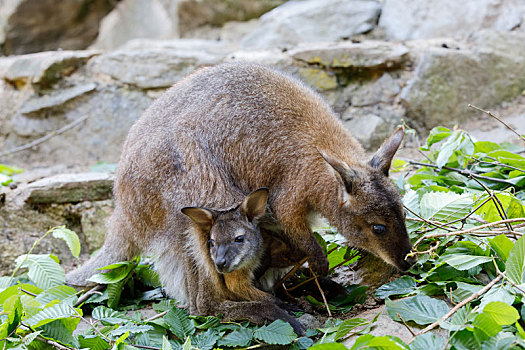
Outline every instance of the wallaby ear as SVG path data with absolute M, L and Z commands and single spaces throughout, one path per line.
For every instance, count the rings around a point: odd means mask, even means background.
M 247 217 L 250 222 L 255 219 L 259 219 L 265 214 L 269 193 L 267 188 L 259 188 L 248 195 L 243 202 L 240 207 L 241 213 Z
M 206 209 L 195 207 L 185 207 L 181 209 L 182 213 L 186 215 L 200 228 L 204 230 L 210 230 L 215 220 L 214 215 L 211 211 Z
M 331 156 L 321 150 L 317 149 L 318 151 L 326 162 L 340 175 L 346 190 L 350 194 L 352 191 L 352 184 L 355 180 L 356 176 L 355 172 L 350 169 L 346 163 Z
M 403 127 L 398 127 L 390 137 L 384 141 L 382 145 L 373 157 L 368 164 L 374 168 L 381 170 L 387 177 L 388 175 L 392 160 L 402 141 L 404 137 L 404 131 Z

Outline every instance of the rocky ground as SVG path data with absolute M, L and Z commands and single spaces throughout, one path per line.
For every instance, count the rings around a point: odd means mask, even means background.
M 105 221 L 113 209 L 111 165 L 117 162 L 123 141 L 130 127 L 155 98 L 170 86 L 198 68 L 225 62 L 247 61 L 272 65 L 303 80 L 325 98 L 348 129 L 372 152 L 397 125 L 403 123 L 416 130 L 416 135 L 408 136 L 398 156 L 420 159 L 417 147 L 430 128 L 440 125 L 465 129 L 478 138 L 497 142 L 518 140 L 512 132 L 494 118 L 467 106 L 471 104 L 492 111 L 520 133 L 525 134 L 525 9 L 519 0 L 502 1 L 408 0 L 323 0 L 283 1 L 153 0 L 91 1 L 87 8 L 78 8 L 78 1 L 63 1 L 63 12 L 50 10 L 52 1 L 8 0 L 0 4 L 0 45 L 5 56 L 0 56 L 0 162 L 26 168 L 10 187 L 3 187 L 0 194 L 0 276 L 10 272 L 15 257 L 28 251 L 35 239 L 51 227 L 64 224 L 79 233 L 83 242 L 83 259 L 100 246 L 105 232 Z M 70 269 L 77 264 L 60 241 L 45 240 L 36 251 L 56 253 Z M 383 283 L 390 275 L 373 276 L 374 265 L 357 277 L 349 273 L 346 278 L 364 278 L 365 284 Z M 400 331 L 388 330 L 404 339 L 408 332 L 404 327 L 390 321 Z M 383 333 L 389 318 L 383 311 L 377 329 Z M 366 311 L 361 317 L 375 315 L 377 305 L 370 301 L 373 311 Z M 146 22 L 143 11 L 150 13 Z

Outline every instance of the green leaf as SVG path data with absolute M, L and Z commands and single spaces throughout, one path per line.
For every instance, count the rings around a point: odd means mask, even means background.
M 193 334 L 195 327 L 192 321 L 189 317 L 187 312 L 184 310 L 173 306 L 163 318 L 166 323 L 171 331 L 181 340 L 185 340 L 187 336 Z
M 348 350 L 348 348 L 342 344 L 338 343 L 324 343 L 322 344 L 318 344 L 314 345 L 309 348 L 311 350 Z
M 223 339 L 219 340 L 219 346 L 236 347 L 245 347 L 249 345 L 253 336 L 253 330 L 246 328 L 241 328 L 234 331 L 224 337 Z
M 172 350 L 172 348 L 171 344 L 168 339 L 164 334 L 162 337 L 162 350 Z
M 350 350 L 359 349 L 374 349 L 397 350 L 408 350 L 410 349 L 403 341 L 396 337 L 392 336 L 374 336 L 370 334 L 366 334 L 356 339 L 356 341 Z
M 495 194 L 495 195 L 501 204 L 508 218 L 520 218 L 525 216 L 525 206 L 522 201 L 515 197 L 513 194 L 505 192 L 500 192 Z M 481 216 L 484 219 L 489 222 L 493 222 L 503 220 L 494 201 L 489 201 L 484 205 L 476 211 L 476 214 Z M 485 196 L 485 195 L 479 199 L 489 198 Z
M 281 320 L 276 320 L 269 325 L 265 326 L 258 329 L 254 332 L 254 337 L 269 344 L 273 344 L 286 345 L 291 343 L 297 336 L 294 332 L 290 324 Z
M 190 350 L 192 349 L 191 338 L 192 337 L 188 336 L 182 347 L 183 350 Z
M 305 336 L 304 337 L 298 338 L 295 343 L 298 349 L 302 350 L 309 349 L 314 343 L 315 342 L 311 339 Z
M 489 244 L 494 251 L 499 255 L 504 262 L 506 262 L 510 253 L 510 251 L 514 245 L 514 243 L 508 238 L 503 234 L 492 238 L 488 238 L 488 240 Z
M 376 290 L 375 294 L 376 298 L 385 299 L 391 295 L 403 295 L 411 293 L 415 291 L 416 285 L 416 280 L 412 277 L 408 276 L 404 276 L 393 281 L 383 285 Z
M 479 310 L 484 310 L 485 306 L 490 303 L 496 301 L 504 302 L 506 304 L 511 305 L 514 303 L 515 297 L 509 290 L 509 288 L 503 284 L 500 284 L 493 287 L 486 293 L 482 297 L 481 302 L 479 305 Z
M 146 332 L 155 329 L 151 326 L 147 325 L 138 325 L 130 323 L 128 323 L 110 332 L 111 336 L 113 336 L 117 337 L 128 332 L 132 334 L 137 334 Z
M 39 331 L 30 333 L 25 336 L 23 340 L 23 344 L 26 345 L 26 346 L 31 344 L 43 331 L 41 330 Z
M 121 336 L 116 340 L 114 345 L 112 349 L 114 350 L 118 350 L 119 349 L 119 345 L 124 344 L 125 344 L 125 340 L 129 337 L 129 332 Z
M 439 337 L 432 333 L 426 333 L 415 337 L 413 341 L 410 346 L 410 350 L 424 350 L 443 349 L 444 343 L 444 338 Z
M 80 319 L 73 320 L 74 322 L 74 326 L 72 330 L 66 319 L 60 319 L 45 324 L 40 327 L 43 331 L 42 335 L 44 338 L 51 339 L 60 343 L 74 347 L 78 347 L 78 341 L 73 337 L 72 333 L 78 323 Z
M 64 240 L 68 246 L 73 256 L 78 259 L 80 252 L 81 248 L 79 239 L 77 235 L 74 231 L 68 229 L 64 226 L 59 226 L 61 227 L 56 227 L 52 229 L 52 233 L 53 237 Z
M 45 290 L 56 286 L 65 284 L 65 273 L 61 266 L 49 255 L 38 255 L 31 254 L 19 256 L 16 260 L 16 264 L 21 266 L 22 268 L 27 267 L 28 269 L 28 277 L 41 289 Z
M 479 285 L 475 285 L 462 282 L 456 281 L 457 288 L 452 292 L 452 297 L 454 302 L 459 302 L 469 297 L 473 294 L 479 292 L 483 287 Z
M 484 307 L 483 313 L 491 317 L 496 324 L 501 325 L 508 325 L 512 324 L 519 319 L 519 315 L 517 310 L 513 307 L 506 304 L 502 302 L 492 302 Z
M 389 299 L 385 299 L 386 308 L 389 315 L 394 321 L 400 321 L 400 318 L 396 315 L 398 314 L 402 317 L 404 321 L 413 321 L 418 324 L 423 325 L 432 323 L 444 316 L 449 310 L 448 306 L 444 301 L 431 298 L 424 295 L 416 295 L 416 296 L 393 301 Z
M 78 340 L 81 348 L 86 348 L 92 350 L 105 350 L 110 348 L 110 346 L 108 342 L 99 336 L 97 335 L 79 335 Z
M 367 325 L 371 322 L 363 318 L 351 318 L 353 319 L 348 319 L 342 322 L 339 326 L 336 332 L 335 339 L 336 341 L 345 337 L 349 332 L 358 327 Z
M 514 246 L 511 250 L 508 258 L 506 264 L 506 269 L 507 277 L 513 282 L 518 285 L 525 283 L 525 236 L 521 236 L 516 242 Z
M 50 306 L 44 309 L 35 315 L 25 320 L 24 322 L 29 325 L 35 328 L 58 319 L 67 318 L 76 315 L 75 309 L 68 304 L 59 303 Z M 79 308 L 76 310 L 80 312 Z
M 202 332 L 194 337 L 192 343 L 195 348 L 202 350 L 211 350 L 220 338 L 217 332 L 218 331 L 216 331 L 212 329 L 208 329 L 206 332 Z
M 64 285 L 60 285 L 51 288 L 43 292 L 34 299 L 41 304 L 46 305 L 52 301 L 57 300 L 62 301 L 69 300 L 71 305 L 75 303 L 78 298 L 76 296 L 76 291 L 74 288 Z
M 474 267 L 487 262 L 492 261 L 491 257 L 482 256 L 464 255 L 456 254 L 447 255 L 441 256 L 440 260 L 444 261 L 451 266 L 461 271 L 470 269 Z
M 23 307 L 19 297 L 17 296 L 14 300 L 13 306 L 8 308 L 4 304 L 4 311 L 9 312 L 7 322 L 7 336 L 9 336 L 16 330 L 20 323 L 22 319 L 23 313 Z
M 121 263 L 112 264 L 99 269 L 97 270 L 105 270 L 110 269 L 110 271 L 102 273 L 96 274 L 89 278 L 88 281 L 94 282 L 100 284 L 108 284 L 115 283 L 121 281 L 127 277 L 129 273 L 133 270 L 134 266 L 133 262 L 119 262 Z
M 458 194 L 454 192 L 431 192 L 423 194 L 420 203 L 420 213 L 423 218 L 428 219 L 434 219 L 440 221 L 446 221 L 460 219 L 462 218 L 471 211 L 473 204 L 473 196 L 467 193 L 463 194 Z
M 197 329 L 203 330 L 217 327 L 220 323 L 220 319 L 214 316 L 208 316 L 207 318 L 206 316 L 206 321 L 202 324 L 196 326 Z
M 111 324 L 118 324 L 123 323 L 129 321 L 129 318 L 124 315 L 126 314 L 111 309 L 104 306 L 99 306 L 92 310 L 92 318 Z
M 427 138 L 426 143 L 426 147 L 420 147 L 421 151 L 422 150 L 428 151 L 432 145 L 450 136 L 452 132 L 451 130 L 445 127 L 439 126 L 438 127 L 434 127 L 430 132 L 428 137 Z
M 126 280 L 120 280 L 116 282 L 108 284 L 107 289 L 108 301 L 107 303 L 108 307 L 112 308 L 116 308 L 119 304 L 123 288 Z

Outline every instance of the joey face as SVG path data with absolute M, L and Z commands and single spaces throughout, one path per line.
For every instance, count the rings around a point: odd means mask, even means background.
M 202 208 L 188 207 L 182 209 L 183 213 L 191 218 L 197 229 L 197 234 L 204 235 L 207 242 L 207 249 L 218 273 L 228 273 L 245 267 L 254 269 L 257 265 L 263 252 L 263 240 L 258 227 L 258 221 L 265 214 L 268 197 L 268 189 L 262 188 L 250 193 L 241 204 L 236 208 L 224 211 L 211 210 Z
M 403 271 L 407 270 L 415 263 L 416 258 L 406 256 L 412 249 L 405 223 L 405 215 L 400 196 L 395 186 L 388 177 L 388 171 L 394 154 L 403 138 L 403 129 L 398 129 L 381 147 L 368 164 L 350 168 L 347 164 L 320 151 L 322 156 L 336 172 L 340 186 L 338 198 L 336 198 L 338 210 L 335 224 L 351 245 L 361 248 L 373 253 L 392 265 Z

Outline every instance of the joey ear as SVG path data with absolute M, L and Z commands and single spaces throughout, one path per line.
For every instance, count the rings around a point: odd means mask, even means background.
M 356 176 L 355 172 L 349 168 L 347 164 L 342 161 L 330 156 L 322 150 L 317 149 L 318 151 L 327 163 L 340 175 L 346 190 L 350 194 L 352 191 L 352 184 L 355 180 Z
M 389 176 L 388 175 L 392 160 L 402 141 L 404 136 L 404 131 L 403 127 L 398 127 L 390 137 L 384 141 L 382 145 L 373 157 L 369 162 L 369 165 L 373 167 L 382 171 L 385 176 Z
M 265 214 L 269 193 L 267 188 L 259 188 L 248 195 L 243 202 L 240 207 L 241 213 L 247 217 L 250 222 L 255 219 L 259 219 Z
M 209 210 L 201 208 L 195 207 L 185 207 L 181 209 L 182 213 L 186 215 L 200 228 L 205 230 L 209 230 L 213 224 L 215 219 L 213 212 Z

